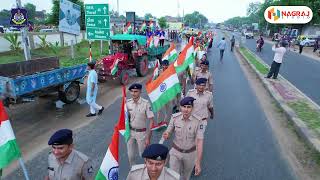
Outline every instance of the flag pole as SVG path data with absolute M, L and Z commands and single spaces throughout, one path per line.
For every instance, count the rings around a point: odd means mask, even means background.
M 30 180 L 28 174 L 28 173 L 23 160 L 22 158 L 19 158 L 19 162 L 24 174 L 26 180 Z

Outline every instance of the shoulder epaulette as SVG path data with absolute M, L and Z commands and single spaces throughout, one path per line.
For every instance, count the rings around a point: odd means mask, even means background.
M 180 175 L 176 172 L 173 170 L 169 168 L 166 168 L 166 169 L 168 173 L 169 174 L 175 178 L 178 179 L 180 179 Z
M 137 170 L 142 169 L 145 167 L 145 164 L 137 164 L 139 165 L 134 165 L 132 166 L 130 171 L 132 172 Z
M 172 115 L 173 118 L 183 115 L 181 114 L 183 113 L 179 112 Z

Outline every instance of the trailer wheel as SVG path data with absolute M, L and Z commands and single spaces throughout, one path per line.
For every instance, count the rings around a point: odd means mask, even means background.
M 73 82 L 64 90 L 66 91 L 59 91 L 59 99 L 65 103 L 68 104 L 70 104 L 76 101 L 78 98 L 80 94 L 80 87 L 79 83 L 75 82 Z
M 136 60 L 136 71 L 138 75 L 138 76 L 142 77 L 146 75 L 147 75 L 148 71 L 148 57 L 147 55 L 143 55 L 143 56 Z
M 129 81 L 129 75 L 128 71 L 124 70 L 121 71 L 123 72 L 121 72 L 119 77 L 120 81 L 120 84 L 123 85 L 127 85 Z

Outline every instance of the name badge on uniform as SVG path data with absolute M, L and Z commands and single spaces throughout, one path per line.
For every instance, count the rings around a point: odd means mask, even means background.
M 93 167 L 91 165 L 89 169 L 88 167 L 88 171 L 87 169 L 88 173 L 93 173 Z

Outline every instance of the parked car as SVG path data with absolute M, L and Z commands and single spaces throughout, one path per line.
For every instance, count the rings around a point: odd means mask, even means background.
M 304 42 L 305 46 L 314 46 L 315 42 L 315 39 L 312 39 L 308 37 L 306 37 L 302 39 L 302 42 Z
M 244 35 L 246 38 L 247 39 L 253 39 L 254 37 L 254 36 L 253 32 L 247 31 L 244 33 Z
M 20 32 L 20 29 L 14 27 L 10 27 L 5 29 L 5 33 L 15 33 Z
M 42 33 L 45 32 L 57 32 L 53 29 L 40 29 L 40 31 L 38 31 Z

